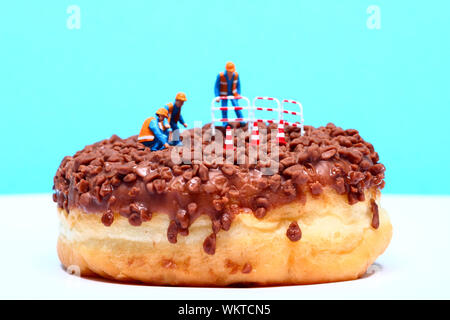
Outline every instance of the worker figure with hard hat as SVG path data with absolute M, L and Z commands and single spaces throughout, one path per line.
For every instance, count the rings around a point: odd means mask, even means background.
M 225 72 L 220 72 L 216 79 L 215 86 L 215 96 L 218 98 L 215 100 L 220 101 L 219 96 L 233 96 L 237 97 L 240 96 L 241 90 L 239 75 L 235 70 L 235 66 L 233 62 L 228 62 L 225 68 Z M 237 118 L 243 118 L 242 111 L 240 110 L 235 110 Z M 223 99 L 221 103 L 222 107 L 226 107 L 228 104 L 228 99 Z M 228 118 L 227 114 L 229 110 L 222 110 L 222 118 Z M 232 99 L 231 102 L 234 107 L 239 106 L 237 99 Z M 222 123 L 225 127 L 229 124 L 227 122 Z M 245 122 L 240 122 L 241 126 L 245 126 Z
M 162 150 L 169 147 L 168 140 L 169 133 L 168 132 L 168 126 L 164 122 L 165 119 L 168 118 L 168 112 L 165 108 L 161 108 L 156 111 L 156 117 L 151 117 L 146 119 L 143 124 L 140 132 L 138 137 L 138 141 L 148 147 L 153 151 Z
M 168 120 L 170 127 L 172 130 L 172 141 L 169 142 L 170 145 L 180 145 L 179 136 L 179 132 L 178 123 L 182 124 L 187 129 L 187 125 L 184 120 L 181 114 L 181 109 L 183 105 L 187 100 L 185 93 L 180 92 L 176 95 L 174 103 L 169 103 L 164 107 L 168 112 Z

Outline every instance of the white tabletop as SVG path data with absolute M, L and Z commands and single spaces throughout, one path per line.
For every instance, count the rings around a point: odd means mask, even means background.
M 345 299 L 450 299 L 449 255 L 450 251 L 450 197 L 401 196 L 385 195 L 381 203 L 389 212 L 394 229 L 393 239 L 387 250 L 369 270 L 370 275 L 354 281 L 315 285 L 260 288 L 206 288 L 162 287 L 121 284 L 105 281 L 80 278 L 67 273 L 61 268 L 56 252 L 57 226 L 56 205 L 51 201 L 51 195 L 40 195 L 0 196 L 0 204 L 3 228 L 0 233 L 0 250 L 1 254 L 0 275 L 0 298 L 7 299 L 201 299 Z

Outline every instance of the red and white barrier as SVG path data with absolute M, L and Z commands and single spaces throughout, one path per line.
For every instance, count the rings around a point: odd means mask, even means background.
M 229 126 L 227 126 L 226 131 L 226 136 L 224 144 L 224 149 L 227 150 L 234 150 L 234 140 L 232 134 L 231 127 Z
M 280 119 L 279 121 L 278 128 L 278 132 L 276 137 L 278 144 L 282 145 L 286 145 L 285 135 L 284 128 L 284 120 Z
M 221 122 L 241 122 L 249 120 L 246 118 L 222 118 L 220 119 L 216 119 L 216 121 Z
M 259 130 L 257 122 L 253 122 L 253 127 L 252 132 L 250 138 L 250 145 L 253 146 L 259 146 Z
M 220 96 L 214 98 L 211 103 L 211 117 L 212 121 L 211 126 L 213 137 L 215 134 L 215 122 L 230 122 L 234 121 L 241 122 L 251 122 L 250 117 L 246 118 L 215 118 L 214 111 L 221 110 L 221 111 L 228 110 L 247 110 L 250 115 L 252 107 L 249 99 L 243 96 Z M 234 100 L 237 99 L 241 99 L 247 101 L 247 106 L 231 107 L 216 107 L 216 102 L 223 100 Z
M 302 105 L 300 102 L 293 100 L 284 99 L 282 103 L 283 114 L 284 113 L 301 116 L 300 117 L 300 119 L 299 126 L 301 130 L 301 136 L 305 135 L 304 134 L 304 128 L 303 109 Z M 295 104 L 299 106 L 300 112 L 292 111 L 285 110 L 284 106 L 286 103 Z M 292 125 L 294 124 L 290 124 L 288 125 Z M 298 125 L 293 125 L 296 126 Z
M 300 127 L 300 128 L 302 127 L 301 123 L 297 122 L 293 123 L 292 122 L 288 122 L 285 120 L 283 120 L 285 125 L 296 127 Z
M 211 126 L 212 130 L 212 135 L 215 135 L 215 122 L 249 122 L 248 129 L 251 130 L 251 134 L 250 145 L 259 145 L 259 131 L 257 123 L 278 123 L 278 127 L 277 140 L 279 144 L 286 144 L 284 126 L 287 125 L 300 128 L 302 137 L 304 134 L 304 129 L 303 108 L 300 102 L 293 100 L 284 99 L 281 104 L 278 99 L 271 97 L 255 97 L 252 105 L 249 99 L 243 96 L 222 96 L 213 98 L 211 108 L 212 122 Z M 218 110 L 222 111 L 229 110 L 247 110 L 248 114 L 247 118 L 215 118 L 214 111 Z M 238 99 L 242 99 L 247 102 L 247 106 L 216 107 L 214 103 L 225 99 L 229 100 Z M 256 119 L 255 111 L 269 111 L 278 113 L 278 119 Z M 268 108 L 256 106 L 256 100 L 267 100 L 276 102 L 277 106 L 276 108 Z M 290 122 L 283 120 L 283 114 L 289 114 L 301 117 L 299 122 Z M 300 111 L 285 110 L 285 104 L 289 103 L 298 105 Z M 230 134 L 232 144 L 231 128 L 228 125 L 227 130 L 227 138 Z M 225 149 L 229 150 L 229 146 L 225 140 Z M 231 147 L 233 150 L 233 145 Z
M 261 123 L 265 122 L 268 123 L 274 123 L 278 122 L 276 120 L 268 119 L 258 119 L 254 120 L 254 122 Z
M 253 111 L 252 109 L 253 121 L 254 123 L 258 122 L 258 123 L 262 122 L 269 123 L 275 123 L 275 121 L 270 119 L 256 119 L 255 115 L 255 111 L 264 111 L 277 112 L 278 114 L 278 119 L 282 119 L 282 106 L 277 98 L 259 96 L 254 98 L 253 103 Z M 274 108 L 260 107 L 256 106 L 256 101 L 261 100 L 274 101 L 278 107 Z M 258 132 L 258 144 L 259 142 L 259 130 Z
M 278 114 L 279 119 L 280 119 L 282 112 L 282 105 L 281 105 L 279 100 L 275 98 L 271 97 L 255 97 L 253 101 L 253 115 L 254 117 L 254 112 L 255 110 L 268 111 L 277 112 Z M 258 100 L 265 100 L 272 101 L 276 102 L 277 106 L 277 108 L 271 108 L 257 107 L 256 105 L 256 101 Z

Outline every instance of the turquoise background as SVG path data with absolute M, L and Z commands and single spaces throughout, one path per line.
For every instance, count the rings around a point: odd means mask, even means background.
M 303 103 L 306 123 L 317 126 L 332 122 L 345 128 L 357 128 L 364 139 L 373 143 L 387 169 L 385 192 L 411 194 L 449 194 L 450 166 L 449 162 L 450 70 L 450 1 L 367 1 L 363 0 L 253 1 L 81 1 L 21 1 L 1 1 L 0 8 L 0 101 L 2 120 L 0 128 L 2 137 L 0 193 L 31 193 L 50 192 L 55 171 L 63 157 L 114 133 L 124 137 L 137 134 L 144 119 L 173 98 L 177 91 L 185 91 L 188 96 L 183 115 L 190 126 L 196 120 L 208 122 L 215 78 L 228 60 L 234 61 L 241 76 L 242 94 L 249 97 L 260 95 L 297 99 Z M 81 30 L 66 28 L 67 7 L 76 3 L 81 9 Z M 374 4 L 381 8 L 381 30 L 367 28 L 367 7 Z

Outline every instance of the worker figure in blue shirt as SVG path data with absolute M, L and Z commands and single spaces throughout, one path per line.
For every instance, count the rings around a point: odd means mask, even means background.
M 148 147 L 153 151 L 162 150 L 169 147 L 168 140 L 169 133 L 168 130 L 168 126 L 164 125 L 164 121 L 168 116 L 168 111 L 164 108 L 159 108 L 156 113 L 156 117 L 151 117 L 146 119 L 143 124 L 140 132 L 138 137 L 138 141 Z
M 184 120 L 181 114 L 181 109 L 183 105 L 187 100 L 185 93 L 179 91 L 175 98 L 175 103 L 169 103 L 164 107 L 168 112 L 168 120 L 170 127 L 172 130 L 172 140 L 168 143 L 171 145 L 180 145 L 181 143 L 179 140 L 179 132 L 178 123 L 181 123 L 187 129 L 187 125 Z
M 240 96 L 241 90 L 239 75 L 235 70 L 235 66 L 233 62 L 228 62 L 226 65 L 226 72 L 220 72 L 216 79 L 215 86 L 215 96 L 217 97 L 216 101 L 220 101 L 219 96 L 233 96 L 237 97 Z M 237 118 L 243 118 L 242 110 L 235 110 Z M 222 99 L 221 106 L 225 108 L 228 104 L 228 99 Z M 231 102 L 234 107 L 238 107 L 239 105 L 237 99 L 232 99 Z M 222 110 L 222 118 L 228 118 L 228 110 Z M 223 125 L 224 127 L 228 126 L 228 122 L 224 122 Z M 240 122 L 241 127 L 245 125 L 245 122 Z

